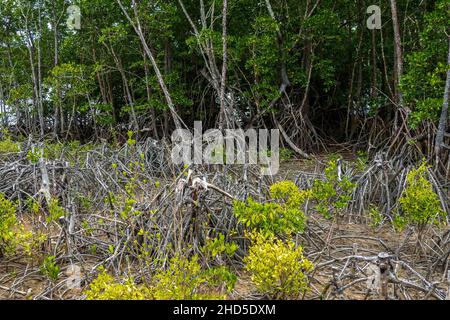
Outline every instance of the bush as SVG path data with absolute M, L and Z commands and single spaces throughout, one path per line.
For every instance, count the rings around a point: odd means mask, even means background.
M 251 273 L 251 279 L 261 293 L 268 294 L 270 298 L 279 299 L 295 298 L 308 289 L 308 279 L 306 273 L 311 271 L 313 267 L 312 263 L 303 256 L 303 251 L 301 247 L 295 247 L 294 243 L 290 242 L 286 243 L 278 239 L 271 237 L 266 238 L 260 234 L 252 235 L 253 243 L 249 250 L 249 254 L 244 259 L 246 270 Z
M 51 198 L 48 205 L 48 209 L 49 215 L 47 218 L 47 222 L 58 221 L 59 218 L 63 217 L 68 215 L 66 211 L 63 207 L 61 207 L 57 198 Z
M 44 158 L 49 159 L 60 159 L 64 158 L 70 160 L 69 162 L 73 163 L 73 161 L 79 161 L 82 163 L 84 163 L 83 155 L 89 151 L 93 149 L 94 146 L 90 144 L 83 145 L 78 141 L 74 140 L 69 142 L 61 143 L 55 143 L 50 141 L 46 141 L 43 148 L 42 153 L 39 157 L 43 156 Z
M 14 142 L 8 138 L 7 139 L 1 140 L 0 141 L 0 154 L 16 153 L 20 151 L 20 149 L 17 143 Z
M 351 199 L 355 186 L 347 177 L 342 177 L 339 180 L 338 171 L 338 162 L 335 160 L 329 160 L 328 166 L 325 170 L 325 180 L 315 180 L 312 189 L 312 197 L 316 202 L 315 209 L 325 217 L 330 218 L 340 213 L 342 209 L 346 207 Z
M 26 256 L 31 256 L 37 253 L 41 245 L 47 238 L 47 236 L 38 232 L 26 231 L 24 225 L 17 220 L 16 213 L 16 204 L 8 199 L 2 194 L 0 192 L 0 256 L 7 254 L 15 254 L 19 248 Z
M 259 203 L 250 198 L 248 199 L 247 203 L 240 201 L 234 201 L 234 213 L 240 222 L 246 226 L 259 231 L 267 235 L 271 234 L 276 235 L 287 235 L 304 231 L 306 224 L 306 218 L 304 212 L 299 208 L 310 195 L 308 191 L 299 190 L 297 186 L 291 181 L 282 181 L 275 184 L 270 187 L 270 196 L 278 202 Z
M 205 256 L 209 259 L 213 259 L 224 256 L 230 258 L 234 255 L 238 248 L 238 245 L 234 242 L 229 243 L 225 241 L 225 236 L 220 232 L 217 237 L 213 238 L 207 238 L 204 245 L 201 249 Z
M 27 158 L 30 162 L 30 163 L 35 165 L 38 164 L 41 158 L 42 156 L 43 158 L 43 152 L 41 148 L 37 148 L 33 147 L 27 153 Z
M 376 206 L 371 205 L 369 209 L 369 216 L 370 220 L 369 225 L 373 228 L 379 227 L 382 224 L 383 220 L 383 215 Z
M 298 187 L 296 186 L 294 182 L 290 181 L 282 181 L 272 185 L 269 190 L 272 198 L 279 200 L 283 200 L 288 207 L 296 207 L 301 205 L 309 196 L 309 191 L 300 191 Z
M 203 271 L 196 255 L 189 259 L 180 257 L 173 257 L 167 269 L 158 271 L 152 278 L 152 285 L 137 285 L 132 278 L 127 279 L 122 283 L 117 282 L 113 277 L 104 271 L 102 271 L 85 292 L 88 300 L 146 300 L 150 299 L 165 300 L 187 300 L 223 299 L 225 296 L 218 294 L 220 290 L 220 286 L 224 285 L 228 290 L 232 290 L 236 281 L 237 277 L 224 266 L 210 269 Z
M 3 129 L 4 130 L 0 130 L 0 155 L 3 154 L 16 153 L 20 151 L 19 144 L 15 142 L 12 141 L 10 136 L 7 130 Z
M 177 257 L 172 258 L 168 269 L 157 273 L 153 278 L 158 282 L 155 286 L 155 298 L 159 300 L 195 300 L 220 299 L 225 297 L 214 293 L 216 286 L 223 282 L 230 291 L 234 286 L 235 278 L 232 273 L 222 267 L 218 268 L 212 268 L 206 271 L 202 270 L 196 255 L 189 259 L 185 258 Z
M 445 217 L 445 213 L 441 208 L 441 207 L 438 195 L 434 192 L 431 182 L 427 180 L 428 168 L 424 163 L 416 169 L 412 170 L 408 173 L 406 187 L 402 194 L 399 201 L 403 215 L 404 224 L 412 224 L 418 227 L 420 233 L 429 222 L 439 223 L 440 219 Z M 401 220 L 399 216 L 396 220 Z
M 280 154 L 280 160 L 283 161 L 288 161 L 292 159 L 294 154 L 294 152 L 290 149 L 286 148 L 282 148 L 279 150 Z
M 15 251 L 15 235 L 14 228 L 17 223 L 16 212 L 16 205 L 12 202 L 5 198 L 3 194 L 0 193 L 0 256 L 5 253 L 9 253 Z
M 48 256 L 44 259 L 43 263 L 40 268 L 41 273 L 46 276 L 50 280 L 54 282 L 58 279 L 61 268 L 56 264 L 56 261 L 55 256 Z
M 143 285 L 137 285 L 132 278 L 127 279 L 124 283 L 119 283 L 109 274 L 104 269 L 91 283 L 85 292 L 87 300 L 148 300 L 153 299 L 153 293 L 151 289 Z

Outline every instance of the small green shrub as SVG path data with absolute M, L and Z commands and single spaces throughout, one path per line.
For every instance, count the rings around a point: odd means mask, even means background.
M 392 220 L 392 224 L 395 230 L 395 231 L 400 232 L 403 230 L 408 223 L 404 216 L 402 216 L 397 213 L 397 214 L 394 215 Z
M 356 166 L 359 171 L 363 171 L 367 169 L 369 161 L 369 159 L 366 151 L 357 151 L 357 153 Z
M 15 243 L 16 241 L 14 229 L 17 223 L 16 212 L 16 205 L 12 202 L 6 199 L 4 195 L 0 193 L 0 256 L 5 253 L 11 252 L 15 250 Z
M 89 287 L 85 292 L 87 300 L 150 300 L 154 298 L 152 289 L 143 285 L 137 285 L 132 278 L 127 279 L 124 283 L 119 283 L 109 274 L 103 269 L 102 272 L 90 283 Z
M 207 269 L 204 273 L 207 279 L 210 286 L 216 287 L 225 286 L 228 292 L 230 292 L 234 289 L 237 279 L 237 275 L 232 272 L 225 266 L 218 266 L 220 267 L 215 267 Z
M 261 293 L 268 294 L 271 298 L 278 299 L 296 298 L 308 289 L 308 279 L 306 274 L 313 270 L 313 264 L 303 256 L 303 252 L 301 247 L 295 247 L 294 243 L 290 242 L 286 243 L 278 239 L 271 237 L 265 237 L 260 234 L 251 236 L 253 244 L 250 247 L 248 255 L 244 259 L 246 270 L 250 272 L 252 281 Z
M 196 255 L 191 258 L 177 257 L 171 258 L 167 269 L 158 271 L 153 275 L 151 284 L 147 285 L 138 285 L 130 278 L 121 283 L 116 281 L 113 277 L 104 271 L 99 274 L 97 278 L 93 280 L 85 292 L 88 300 L 145 300 L 149 299 L 166 300 L 191 300 L 222 299 L 226 296 L 219 294 L 223 285 L 228 291 L 233 290 L 237 277 L 224 266 L 212 268 L 203 271 Z
M 59 203 L 58 199 L 54 198 L 51 198 L 49 204 L 48 210 L 49 214 L 49 217 L 47 218 L 47 222 L 56 221 L 60 218 L 66 216 L 67 214 L 65 209 L 59 205 Z
M 127 165 L 127 170 L 118 171 L 118 166 L 115 162 L 111 165 L 115 175 L 117 175 L 119 181 L 123 182 L 125 193 L 120 193 L 116 194 L 109 192 L 107 197 L 104 198 L 105 204 L 109 205 L 111 214 L 113 215 L 118 214 L 123 221 L 130 222 L 138 216 L 142 215 L 144 213 L 136 209 L 136 205 L 138 197 L 139 186 L 138 182 L 142 178 L 141 174 L 145 172 L 145 164 L 143 161 L 143 154 L 140 154 L 137 158 L 131 157 Z M 135 140 L 132 140 L 133 132 L 129 131 L 129 141 L 127 142 L 130 148 L 134 148 Z
M 380 226 L 383 220 L 383 216 L 377 207 L 376 207 L 372 205 L 371 206 L 369 210 L 370 226 L 374 228 Z
M 3 140 L 0 140 L 0 154 L 16 153 L 20 151 L 19 145 L 11 140 L 10 138 L 7 138 Z
M 338 162 L 335 160 L 330 160 L 327 168 L 325 168 L 325 180 L 315 180 L 312 189 L 312 199 L 316 201 L 315 209 L 325 217 L 330 218 L 341 213 L 342 209 L 346 207 L 352 198 L 352 194 L 356 185 L 344 176 L 339 179 L 338 172 Z
M 445 217 L 445 213 L 441 208 L 441 207 L 438 195 L 433 191 L 433 187 L 430 181 L 427 180 L 428 168 L 424 162 L 423 164 L 416 169 L 410 171 L 407 176 L 406 188 L 405 188 L 399 201 L 404 220 L 408 224 L 416 225 L 420 233 L 427 224 L 432 223 L 437 223 Z
M 6 199 L 4 195 L 0 193 L 0 256 L 4 254 L 15 254 L 19 250 L 29 257 L 37 254 L 41 245 L 47 238 L 45 234 L 38 232 L 26 231 L 25 226 L 19 222 L 16 216 L 16 204 L 10 200 Z
M 11 140 L 11 138 L 7 130 L 3 129 L 0 133 L 0 155 L 3 154 L 16 153 L 20 151 L 20 149 L 19 144 Z
M 202 248 L 203 253 L 209 258 L 213 259 L 218 256 L 225 255 L 231 258 L 235 253 L 239 246 L 234 242 L 229 243 L 225 241 L 225 237 L 223 234 L 219 233 L 217 237 L 211 239 L 211 238 L 206 239 L 206 243 Z
M 297 187 L 293 181 L 285 180 L 286 181 L 281 181 L 272 185 L 269 189 L 271 197 L 277 200 L 283 200 L 288 207 L 294 207 L 299 206 L 306 201 L 306 200 L 311 194 L 307 191 L 301 190 Z
M 293 181 L 282 181 L 275 184 L 270 187 L 270 195 L 276 202 L 259 203 L 250 198 L 248 199 L 247 203 L 240 201 L 235 201 L 233 205 L 235 215 L 242 224 L 252 229 L 256 229 L 264 234 L 287 235 L 304 231 L 306 224 L 306 218 L 304 213 L 300 208 L 301 204 L 305 202 L 310 195 L 309 191 L 300 190 Z
M 37 215 L 41 212 L 41 207 L 39 202 L 32 197 L 29 197 L 26 201 L 25 205 L 26 207 L 32 214 Z
M 46 256 L 40 268 L 41 273 L 47 277 L 50 281 L 54 282 L 58 279 L 61 268 L 56 264 L 56 261 L 55 256 Z
M 33 147 L 32 149 L 27 152 L 27 158 L 32 164 L 36 164 L 39 163 L 40 159 L 43 155 L 43 153 L 42 149 L 36 148 Z
M 232 289 L 235 280 L 230 273 L 223 269 L 218 269 L 213 272 L 214 268 L 204 272 L 198 262 L 198 257 L 194 256 L 190 259 L 178 257 L 174 257 L 170 260 L 170 264 L 167 270 L 159 272 L 153 277 L 157 282 L 155 286 L 155 298 L 159 300 L 193 300 L 220 299 L 224 297 L 214 293 L 215 287 L 218 283 L 225 283 L 228 289 Z
M 135 136 L 135 132 L 131 131 L 128 131 L 127 134 L 128 138 L 127 140 L 127 144 L 128 146 L 132 146 L 136 145 L 136 141 L 133 137 Z
M 292 159 L 293 157 L 294 152 L 290 149 L 286 148 L 281 148 L 279 151 L 279 156 L 281 161 L 287 161 Z
M 62 143 L 55 143 L 50 141 L 46 141 L 43 149 L 42 156 L 48 159 L 59 159 L 63 158 L 71 160 L 68 162 L 73 163 L 73 161 L 79 161 L 82 163 L 84 163 L 83 155 L 88 151 L 92 150 L 93 146 L 92 144 L 81 145 L 81 144 L 78 140 L 71 141 Z

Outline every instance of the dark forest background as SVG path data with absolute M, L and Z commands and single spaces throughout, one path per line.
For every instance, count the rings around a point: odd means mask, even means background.
M 18 135 L 88 141 L 100 139 L 119 140 L 131 129 L 140 137 L 168 138 L 175 126 L 193 127 L 193 120 L 202 120 L 205 127 L 282 128 L 286 144 L 304 156 L 344 142 L 354 149 L 380 149 L 389 145 L 387 152 L 396 155 L 400 152 L 397 147 L 409 142 L 417 146 L 414 150 L 431 157 L 445 145 L 448 118 L 447 105 L 443 108 L 449 49 L 449 2 L 444 0 L 402 0 L 378 1 L 352 0 L 335 1 L 325 0 L 234 0 L 168 1 L 90 0 L 85 1 L 43 0 L 3 0 L 0 5 L 0 122 Z M 81 30 L 72 30 L 66 25 L 70 15 L 67 7 L 74 4 L 81 9 Z M 367 22 L 373 12 L 366 12 L 370 4 L 381 7 L 381 29 L 368 30 Z

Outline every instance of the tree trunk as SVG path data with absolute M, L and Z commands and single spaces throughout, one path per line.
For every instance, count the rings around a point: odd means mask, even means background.
M 372 36 L 372 80 L 371 86 L 370 95 L 372 99 L 376 98 L 377 94 L 377 60 L 376 39 L 376 29 L 371 30 Z
M 440 118 L 437 134 L 436 133 L 435 148 L 436 162 L 439 163 L 440 157 L 441 149 L 444 144 L 444 136 L 446 132 L 449 118 L 448 113 L 449 94 L 450 86 L 450 68 L 447 71 L 446 83 L 444 93 L 444 100 Z M 449 43 L 448 60 L 447 62 L 450 66 L 450 36 L 449 38 Z
M 39 117 L 40 131 L 40 138 L 43 139 L 45 131 L 44 114 L 43 102 L 42 81 L 42 65 L 41 42 L 41 36 L 37 39 L 37 53 L 38 57 L 37 76 L 38 110 Z M 38 33 L 41 35 L 42 33 L 41 7 L 39 5 L 38 16 Z
M 222 35 L 223 55 L 221 80 L 220 93 L 220 107 L 219 126 L 219 130 L 223 130 L 224 121 L 228 128 L 229 124 L 226 107 L 225 94 L 226 86 L 227 64 L 227 9 L 228 11 L 227 4 L 227 0 L 223 0 L 222 23 Z
M 137 10 L 137 5 L 135 1 L 136 0 L 132 0 L 132 4 L 134 12 L 135 21 L 133 21 L 127 12 L 120 0 L 117 0 L 117 2 L 121 8 L 122 11 L 125 15 L 139 37 L 141 42 L 148 57 L 156 74 L 159 84 L 163 92 L 174 122 L 177 129 L 182 126 L 186 127 L 182 120 L 176 112 L 173 102 L 163 77 L 155 59 L 145 39 L 140 22 Z
M 27 46 L 29 55 L 29 59 L 31 71 L 33 86 L 33 97 L 32 101 L 33 105 L 33 110 L 38 110 L 38 99 L 39 99 L 37 79 L 35 66 L 34 59 L 34 47 L 32 37 L 29 31 L 28 30 L 29 45 Z M 32 129 L 34 132 L 35 128 L 35 125 L 34 116 L 33 119 L 33 125 Z
M 397 0 L 390 0 L 393 26 L 394 34 L 395 60 L 395 74 L 396 102 L 402 107 L 402 94 L 400 88 L 400 83 L 403 72 L 403 57 L 401 39 L 400 28 L 398 16 L 397 5 Z
M 285 91 L 291 84 L 288 77 L 287 73 L 286 58 L 286 53 L 283 47 L 283 37 L 280 29 L 277 26 L 277 39 L 278 49 L 280 53 L 281 58 L 280 67 L 280 71 L 281 75 L 282 83 L 280 90 L 281 92 L 285 92 Z M 266 7 L 269 13 L 269 14 L 274 21 L 277 22 L 275 15 L 270 2 L 269 0 L 266 0 Z
M 149 103 L 151 99 L 152 91 L 152 89 L 149 83 L 150 75 L 149 67 L 148 66 L 146 56 L 144 49 L 142 51 L 142 55 L 143 59 L 145 76 L 146 84 L 147 102 Z M 155 110 L 151 105 L 150 107 L 151 127 L 150 129 L 153 130 L 154 138 L 158 140 L 157 124 Z
M 196 25 L 186 9 L 182 0 L 178 0 L 179 3 L 188 21 L 191 26 L 195 36 L 203 59 L 205 63 L 205 70 L 200 71 L 214 89 L 219 100 L 220 105 L 219 126 L 221 126 L 221 122 L 228 120 L 228 126 L 233 126 L 237 123 L 233 120 L 224 118 L 227 113 L 231 114 L 232 105 L 227 102 L 226 96 L 226 90 L 225 83 L 226 85 L 227 54 L 227 45 L 226 41 L 222 43 L 224 51 L 222 70 L 220 74 L 215 58 L 213 42 L 211 38 L 204 39 L 204 37 L 200 34 Z M 211 21 L 208 27 L 208 25 L 204 1 L 200 0 L 200 19 L 202 30 L 213 30 L 213 26 L 215 18 L 214 13 L 214 2 L 211 6 L 210 11 Z M 228 7 L 228 2 L 225 2 L 222 12 L 222 24 L 224 24 L 225 29 L 222 30 L 222 36 L 227 34 L 226 23 Z M 224 90 L 222 90 L 222 86 L 225 86 Z M 224 119 L 220 119 L 222 116 Z M 223 99 L 221 98 L 223 94 Z
M 5 100 L 3 86 L 0 80 L 0 113 L 2 116 L 2 122 L 4 127 L 6 128 L 8 124 L 6 110 L 6 106 L 4 100 Z
M 55 2 L 53 2 L 53 8 L 52 17 L 53 21 L 52 23 L 53 27 L 54 53 L 54 67 L 58 66 L 58 60 L 59 56 L 58 49 L 58 22 L 55 5 Z M 59 99 L 60 95 L 59 90 L 55 93 L 58 97 L 57 101 L 58 101 L 56 105 L 54 105 L 54 124 L 53 133 L 54 137 L 57 137 L 58 133 L 59 123 L 59 113 L 60 109 L 62 112 L 62 107 Z

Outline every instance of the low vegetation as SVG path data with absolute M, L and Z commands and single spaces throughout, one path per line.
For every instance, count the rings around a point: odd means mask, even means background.
M 21 183 L 15 188 L 30 196 L 18 198 L 7 186 L 26 172 L 7 173 L 0 184 L 0 225 L 0 250 L 2 257 L 0 266 L 9 272 L 5 279 L 20 279 L 20 291 L 31 284 L 23 272 L 33 268 L 42 281 L 29 298 L 39 299 L 47 295 L 69 294 L 73 297 L 84 299 L 231 299 L 242 297 L 278 299 L 331 299 L 339 297 L 344 291 L 351 295 L 366 291 L 351 279 L 365 279 L 362 270 L 364 261 L 377 261 L 377 254 L 388 250 L 394 257 L 391 263 L 398 264 L 397 283 L 412 294 L 424 295 L 428 284 L 446 269 L 445 245 L 449 235 L 446 193 L 437 183 L 430 167 L 424 162 L 402 168 L 400 174 L 392 175 L 391 188 L 397 188 L 389 200 L 394 211 L 387 211 L 384 197 L 373 194 L 368 198 L 361 187 L 370 183 L 373 190 L 385 190 L 383 179 L 379 181 L 380 189 L 372 180 L 374 165 L 369 159 L 348 161 L 339 156 L 315 163 L 316 169 L 307 174 L 299 173 L 296 178 L 279 176 L 275 181 L 263 180 L 261 192 L 256 192 L 255 184 L 249 180 L 243 184 L 229 183 L 240 178 L 230 173 L 213 173 L 221 178 L 212 189 L 194 183 L 192 177 L 199 169 L 166 166 L 168 162 L 155 162 L 152 152 L 156 151 L 136 142 L 131 134 L 122 148 L 109 151 L 105 146 L 75 147 L 83 152 L 74 153 L 72 146 L 50 147 L 61 152 L 60 159 L 48 160 L 45 152 L 32 160 L 29 152 L 16 153 L 15 159 L 32 174 L 37 170 L 40 174 L 35 184 Z M 365 199 L 361 216 L 350 212 L 361 199 Z M 51 182 L 48 195 L 41 177 L 46 172 Z M 66 282 L 75 279 L 80 286 L 66 290 Z M 444 288 L 437 286 L 433 298 L 441 299 Z M 371 289 L 364 294 L 377 298 L 380 292 Z M 213 174 L 204 166 L 207 181 L 213 181 Z M 354 234 L 353 227 L 364 230 L 362 235 Z M 419 275 L 432 265 L 432 273 Z M 10 261 L 14 256 L 16 266 L 11 270 Z M 75 277 L 68 270 L 81 269 Z M 70 170 L 72 175 L 70 182 L 65 180 Z M 74 162 L 67 165 L 66 156 Z M 412 280 L 416 287 L 407 286 Z

